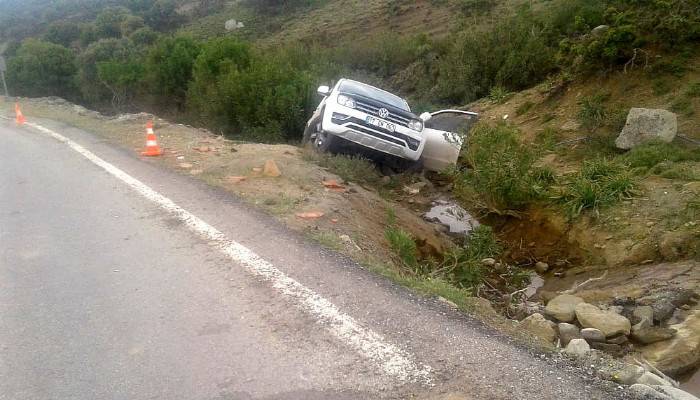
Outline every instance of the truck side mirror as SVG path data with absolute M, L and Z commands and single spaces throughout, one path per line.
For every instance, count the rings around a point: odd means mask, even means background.
M 426 122 L 431 119 L 432 119 L 432 115 L 428 112 L 423 112 L 419 117 L 422 121 Z
M 318 93 L 323 96 L 326 97 L 330 95 L 330 88 L 327 86 L 320 86 L 317 90 Z

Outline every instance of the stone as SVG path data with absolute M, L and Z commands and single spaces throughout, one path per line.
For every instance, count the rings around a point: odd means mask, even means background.
M 694 246 L 694 234 L 690 231 L 680 230 L 682 231 L 674 231 L 666 232 L 660 237 L 659 244 L 659 252 L 666 261 L 673 261 L 681 259 L 692 253 Z
M 642 327 L 632 331 L 632 338 L 638 342 L 645 344 L 650 344 L 671 339 L 675 336 L 677 332 L 675 329 L 658 327 L 650 326 L 652 327 Z M 639 325 L 635 325 L 636 328 Z
M 482 265 L 489 267 L 492 267 L 496 265 L 496 260 L 493 258 L 486 258 L 481 261 Z
M 637 383 L 646 385 L 651 386 L 671 386 L 670 382 L 669 382 L 662 378 L 650 372 L 645 372 L 637 381 Z
M 562 347 L 566 347 L 570 342 L 571 340 L 576 339 L 582 339 L 579 328 L 575 325 L 567 323 L 559 323 L 558 326 L 559 336 Z
M 614 312 L 608 311 L 604 311 L 595 306 L 585 303 L 581 303 L 576 306 L 575 311 L 576 316 L 580 324 L 585 328 L 594 328 L 598 329 L 607 337 L 609 337 L 621 334 L 629 335 L 631 330 L 631 323 L 627 318 Z
M 562 294 L 551 300 L 547 305 L 544 313 L 562 322 L 570 322 L 574 321 L 576 316 L 575 311 L 577 305 L 585 302 L 582 298 L 575 296 L 566 294 Z
M 274 160 L 267 160 L 263 168 L 263 175 L 269 177 L 277 177 L 281 176 L 281 172 L 278 167 Z
M 673 400 L 672 398 L 663 394 L 659 392 L 653 388 L 647 385 L 637 383 L 630 386 L 629 390 L 632 394 L 636 395 L 636 398 L 647 400 Z
M 580 331 L 582 337 L 590 343 L 593 342 L 605 342 L 605 336 L 602 331 L 594 328 L 585 328 Z
M 590 347 L 588 343 L 583 339 L 572 339 L 566 347 L 564 351 L 565 354 L 581 357 L 588 353 L 590 351 Z
M 635 365 L 627 364 L 622 369 L 618 371 L 613 374 L 613 379 L 617 382 L 622 384 L 629 385 L 637 383 L 638 379 L 647 371 L 643 367 Z
M 665 395 L 669 397 L 674 400 L 700 400 L 695 396 L 678 388 L 670 386 L 663 385 L 659 386 L 652 386 L 656 391 Z
M 654 318 L 654 309 L 650 306 L 638 306 L 633 309 L 632 315 L 632 323 L 636 324 L 644 320 L 648 320 L 649 322 L 653 322 Z
M 537 262 L 535 265 L 535 269 L 539 274 L 543 274 L 547 272 L 549 270 L 549 266 L 547 263 L 543 262 Z
M 675 138 L 678 129 L 677 116 L 673 113 L 666 110 L 656 109 L 632 108 L 629 112 L 625 126 L 615 142 L 618 148 L 628 150 L 647 142 L 657 140 L 669 143 Z
M 658 300 L 651 306 L 654 313 L 654 317 L 657 322 L 662 322 L 668 320 L 672 316 L 675 311 L 676 307 L 669 299 L 664 298 Z
M 591 30 L 591 34 L 594 36 L 600 36 L 604 34 L 609 31 L 610 27 L 607 25 L 600 25 Z
M 526 331 L 548 343 L 554 343 L 557 337 L 557 335 L 552 322 L 546 320 L 542 314 L 535 313 L 518 323 L 518 328 Z
M 629 341 L 627 337 L 623 334 L 609 338 L 608 337 L 605 342 L 613 344 L 622 345 L 620 346 L 627 344 Z
M 243 22 L 238 21 L 234 19 L 230 19 L 225 22 L 224 26 L 227 31 L 231 31 L 243 28 L 245 26 Z
M 182 163 L 178 164 L 179 167 L 185 169 L 189 169 L 193 168 L 193 164 L 189 163 Z
M 690 371 L 697 367 L 700 363 L 700 310 L 696 310 L 691 314 L 681 323 L 670 326 L 671 329 L 675 329 L 677 333 L 672 339 L 665 341 L 659 342 L 646 346 L 641 349 L 643 355 L 647 360 L 664 373 L 671 376 L 678 376 Z

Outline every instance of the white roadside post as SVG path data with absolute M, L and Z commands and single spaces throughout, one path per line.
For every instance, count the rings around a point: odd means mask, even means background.
M 3 87 L 4 89 L 4 93 L 6 97 L 9 97 L 9 94 L 5 78 L 5 72 L 7 68 L 6 65 L 5 59 L 1 54 L 0 57 L 0 80 L 2 80 Z

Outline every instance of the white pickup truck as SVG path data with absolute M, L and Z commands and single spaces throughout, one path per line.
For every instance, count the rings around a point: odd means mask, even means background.
M 444 110 L 431 113 L 424 113 L 419 116 L 413 114 L 406 100 L 388 92 L 363 83 L 343 78 L 332 89 L 327 86 L 319 86 L 318 93 L 324 97 L 307 125 L 304 135 L 303 142 L 322 152 L 359 152 L 371 159 L 393 160 L 394 164 L 406 167 L 417 164 L 429 170 L 439 171 L 456 164 L 465 136 L 478 117 L 476 113 L 458 110 Z

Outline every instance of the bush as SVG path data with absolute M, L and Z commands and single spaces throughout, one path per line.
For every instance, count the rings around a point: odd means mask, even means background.
M 622 157 L 632 168 L 641 168 L 647 170 L 656 166 L 661 163 L 668 162 L 674 163 L 688 161 L 700 161 L 700 149 L 690 149 L 676 144 L 657 141 L 636 146 Z
M 181 36 L 161 38 L 149 51 L 146 62 L 147 80 L 150 91 L 158 97 L 161 103 L 169 103 L 174 104 L 176 109 L 181 111 L 184 107 L 188 85 L 192 78 L 193 67 L 201 49 L 199 43 L 189 37 Z
M 89 45 L 87 49 L 80 54 L 78 61 L 79 69 L 77 79 L 79 89 L 82 95 L 83 99 L 94 106 L 100 106 L 111 102 L 113 94 L 111 90 L 101 81 L 98 72 L 98 64 L 104 62 L 123 62 L 126 60 L 132 60 L 135 56 L 133 43 L 127 39 L 113 39 L 102 39 Z
M 482 260 L 486 258 L 496 258 L 500 255 L 502 248 L 498 242 L 491 227 L 485 225 L 481 225 L 473 230 L 464 245 L 449 252 L 445 255 L 444 260 L 436 269 L 446 274 L 448 280 L 463 288 L 474 290 L 482 283 L 487 272 L 483 267 Z
M 76 68 L 75 56 L 71 50 L 59 45 L 32 39 L 23 42 L 14 56 L 9 61 L 7 76 L 8 84 L 15 95 L 32 97 L 51 96 L 59 96 L 70 99 L 74 99 L 77 93 L 75 85 Z
M 486 202 L 489 206 L 498 210 L 511 209 L 521 209 L 536 200 L 540 199 L 552 182 L 554 176 L 534 166 L 535 156 L 530 149 L 519 142 L 517 129 L 503 125 L 495 126 L 479 125 L 470 136 L 467 154 L 468 161 L 472 168 L 458 177 L 458 185 L 468 185 L 474 188 Z
M 43 36 L 43 40 L 66 47 L 70 47 L 73 43 L 79 39 L 81 34 L 81 28 L 78 24 L 70 22 L 57 22 L 50 24 Z

